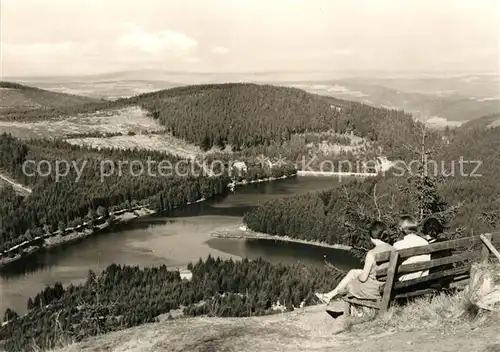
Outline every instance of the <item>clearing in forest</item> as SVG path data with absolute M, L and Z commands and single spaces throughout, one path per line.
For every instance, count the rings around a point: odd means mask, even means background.
M 63 138 L 68 135 L 75 134 L 93 133 L 97 134 L 114 133 L 119 133 L 126 134 L 130 132 L 136 133 L 160 131 L 164 129 L 158 122 L 148 116 L 148 112 L 137 106 L 124 107 L 126 108 L 104 110 L 93 113 L 81 114 L 61 120 L 53 121 L 22 122 L 8 121 L 0 121 L 0 131 L 9 133 L 16 137 L 29 139 L 30 138 Z

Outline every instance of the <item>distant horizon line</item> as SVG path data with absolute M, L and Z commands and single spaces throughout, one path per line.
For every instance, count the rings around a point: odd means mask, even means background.
M 79 74 L 64 74 L 52 75 L 48 74 L 38 75 L 2 75 L 1 80 L 12 79 L 21 79 L 64 78 L 84 78 L 112 76 L 117 76 L 121 75 L 160 72 L 164 74 L 179 75 L 198 75 L 202 76 L 223 75 L 255 75 L 288 74 L 331 74 L 357 76 L 369 74 L 383 75 L 387 77 L 400 75 L 413 76 L 438 75 L 451 75 L 455 76 L 474 75 L 492 75 L 500 76 L 499 72 L 490 71 L 468 70 L 412 70 L 377 70 L 373 69 L 359 70 L 337 70 L 333 69 L 299 70 L 267 70 L 245 71 L 190 71 L 159 69 L 145 68 L 147 69 L 135 69 L 115 71 L 108 71 L 99 73 Z

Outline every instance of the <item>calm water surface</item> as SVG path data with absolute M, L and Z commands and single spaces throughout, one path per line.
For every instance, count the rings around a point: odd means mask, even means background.
M 340 267 L 348 268 L 358 263 L 344 251 L 299 244 L 289 244 L 265 240 L 253 241 L 214 239 L 208 235 L 212 231 L 241 224 L 243 213 L 270 199 L 284 197 L 316 190 L 327 189 L 338 183 L 337 178 L 307 177 L 257 184 L 236 188 L 236 192 L 225 197 L 185 207 L 168 217 L 161 216 L 139 219 L 111 232 L 98 235 L 37 254 L 3 269 L 0 273 L 0 314 L 8 307 L 14 308 L 19 314 L 25 312 L 27 299 L 40 291 L 46 285 L 51 285 L 57 282 L 77 284 L 85 280 L 89 269 L 99 272 L 112 263 L 143 266 L 165 265 L 175 267 L 183 267 L 192 262 L 210 255 L 223 258 L 246 258 L 255 259 L 261 257 L 272 262 L 293 263 L 299 261 L 322 265 L 324 253 Z

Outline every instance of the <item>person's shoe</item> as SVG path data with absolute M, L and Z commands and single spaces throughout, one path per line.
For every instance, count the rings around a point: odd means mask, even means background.
M 315 293 L 315 296 L 322 302 L 326 304 L 328 304 L 330 300 L 328 296 L 326 294 L 320 293 Z
M 327 309 L 326 312 L 334 319 L 335 319 L 343 315 L 345 313 L 341 312 L 335 311 Z

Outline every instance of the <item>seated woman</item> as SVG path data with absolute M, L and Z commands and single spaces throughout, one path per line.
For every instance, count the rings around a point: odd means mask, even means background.
M 393 242 L 393 247 L 397 250 L 412 248 L 421 246 L 425 246 L 429 244 L 425 238 L 418 235 L 418 225 L 414 218 L 410 216 L 401 217 L 398 225 L 399 229 L 404 236 L 394 243 Z M 422 254 L 407 258 L 401 263 L 402 265 L 421 262 L 430 261 L 432 256 L 429 254 Z M 429 274 L 428 269 L 423 271 L 420 271 L 402 275 L 397 279 L 400 281 L 406 281 L 423 277 Z
M 387 228 L 382 222 L 376 221 L 371 224 L 369 231 L 371 240 L 374 247 L 368 251 L 366 255 L 363 269 L 356 269 L 350 270 L 337 286 L 335 289 L 327 293 L 315 293 L 316 297 L 325 303 L 329 303 L 333 299 L 342 296 L 348 295 L 359 299 L 372 300 L 376 300 L 380 298 L 380 288 L 384 283 L 377 280 L 376 275 L 378 267 L 375 260 L 376 253 L 379 253 L 394 250 L 392 246 L 384 242 L 380 239 Z

